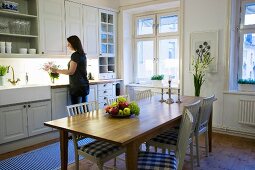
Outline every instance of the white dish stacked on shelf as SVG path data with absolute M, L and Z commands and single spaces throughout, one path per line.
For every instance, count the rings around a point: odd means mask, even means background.
M 18 3 L 10 1 L 7 1 L 3 0 L 0 5 L 0 8 L 3 10 L 8 10 L 16 12 L 18 12 Z

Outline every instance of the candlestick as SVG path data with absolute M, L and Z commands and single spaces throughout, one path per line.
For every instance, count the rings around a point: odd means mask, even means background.
M 180 88 L 178 88 L 178 98 L 176 102 L 177 103 L 182 103 L 181 99 L 180 98 Z
M 165 101 L 167 104 L 171 104 L 175 102 L 174 101 L 171 97 L 171 80 L 169 80 L 168 83 L 169 85 L 168 90 L 169 98 Z
M 162 86 L 161 93 L 161 99 L 158 101 L 162 103 L 166 101 L 166 100 L 163 99 L 164 89 Z

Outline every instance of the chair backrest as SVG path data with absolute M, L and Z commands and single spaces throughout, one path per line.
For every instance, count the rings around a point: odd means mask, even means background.
M 187 109 L 185 109 L 183 114 L 182 117 L 182 121 L 180 127 L 179 136 L 178 134 L 177 148 L 176 152 L 177 162 L 177 169 L 180 170 L 182 169 L 185 157 L 187 146 L 188 148 L 189 140 L 190 136 L 192 132 L 193 118 L 193 117 L 189 110 Z
M 212 96 L 204 98 L 202 102 L 202 104 L 200 112 L 201 112 L 198 120 L 198 125 L 199 127 L 202 126 L 206 125 L 208 122 L 212 111 L 213 103 L 215 99 L 215 95 L 212 95 Z
M 138 102 L 143 99 L 146 99 L 151 100 L 152 95 L 152 91 L 149 89 L 147 90 L 137 91 L 137 93 L 135 95 L 135 100 Z
M 92 113 L 96 111 L 97 113 L 99 109 L 99 107 L 98 102 L 94 101 L 90 102 L 88 102 L 77 104 L 67 106 L 68 115 L 71 116 L 79 114 Z
M 127 101 L 129 101 L 129 96 L 127 95 L 122 95 L 120 96 L 113 97 L 111 98 L 107 98 L 107 105 L 111 105 L 113 102 L 117 102 L 118 98 L 122 97 L 126 98 Z
M 184 112 L 186 108 L 187 109 L 188 109 L 192 115 L 193 117 L 193 118 L 192 132 L 194 132 L 198 122 L 200 111 L 201 101 L 199 100 L 191 104 L 187 105 L 184 106 Z

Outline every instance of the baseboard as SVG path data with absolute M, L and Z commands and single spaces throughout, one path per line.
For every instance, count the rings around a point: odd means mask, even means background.
M 239 131 L 227 128 L 213 127 L 213 132 L 218 133 L 230 135 L 235 136 L 242 137 L 246 138 L 255 139 L 255 133 L 251 133 L 247 132 Z

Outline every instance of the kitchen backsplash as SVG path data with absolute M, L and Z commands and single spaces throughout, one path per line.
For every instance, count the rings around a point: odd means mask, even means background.
M 56 65 L 60 65 L 60 69 L 67 69 L 67 63 L 68 63 L 70 59 L 68 58 L 0 58 L 0 65 L 7 65 L 5 66 L 11 65 L 14 69 L 15 75 L 15 79 L 19 78 L 21 80 L 18 84 L 24 84 L 26 83 L 25 78 L 26 80 L 26 72 L 28 75 L 28 84 L 48 84 L 50 83 L 50 79 L 49 75 L 45 71 L 41 69 L 44 63 L 51 61 L 55 62 Z M 88 59 L 87 66 L 87 73 L 91 72 L 93 77 L 96 79 L 98 78 L 98 60 L 96 59 Z M 69 81 L 68 76 L 62 74 L 56 82 L 57 83 L 68 83 Z M 4 81 L 5 79 L 4 85 L 8 85 L 10 84 L 7 80 L 12 77 L 12 73 L 10 69 L 10 72 L 5 76 L 4 77 Z

